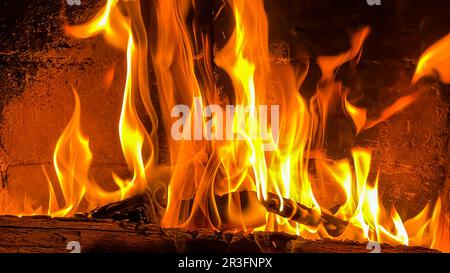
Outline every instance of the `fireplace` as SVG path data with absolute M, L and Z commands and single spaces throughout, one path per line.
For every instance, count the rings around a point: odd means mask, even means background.
M 450 191 L 448 146 L 450 91 L 450 26 L 447 15 L 450 5 L 447 0 L 423 1 L 416 0 L 382 1 L 351 0 L 344 3 L 330 0 L 281 1 L 271 0 L 102 0 L 33 1 L 22 0 L 1 2 L 0 45 L 0 169 L 2 182 L 0 196 L 0 252 L 312 252 L 450 252 Z

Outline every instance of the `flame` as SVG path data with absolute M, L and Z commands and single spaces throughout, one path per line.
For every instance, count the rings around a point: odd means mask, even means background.
M 49 182 L 49 203 L 48 214 L 56 217 L 61 216 L 73 215 L 77 211 L 86 192 L 87 184 L 89 180 L 88 173 L 93 157 L 89 147 L 89 139 L 81 132 L 81 112 L 80 99 L 74 88 L 73 92 L 75 99 L 75 108 L 71 119 L 57 142 L 53 157 L 54 168 L 59 182 L 58 188 L 62 193 L 64 205 L 59 207 L 53 185 L 46 172 L 45 173 Z
M 424 91 L 417 91 L 407 95 L 401 97 L 392 104 L 383 110 L 378 118 L 372 120 L 368 120 L 366 124 L 365 125 L 364 129 L 368 129 L 372 128 L 378 124 L 387 120 L 394 116 L 397 113 L 401 111 L 414 102 L 423 92 Z
M 109 69 L 108 70 L 105 75 L 104 79 L 103 86 L 105 89 L 106 90 L 108 90 L 111 86 L 114 79 L 115 72 L 115 68 L 114 66 Z
M 311 100 L 310 105 L 317 109 L 312 109 L 312 115 L 314 120 L 314 127 L 318 127 L 317 144 L 318 148 L 323 145 L 325 135 L 326 135 L 327 120 L 330 110 L 334 109 L 339 102 L 342 101 L 342 97 L 345 92 L 342 92 L 342 83 L 334 81 L 334 76 L 340 66 L 353 60 L 356 64 L 362 54 L 362 48 L 366 39 L 370 33 L 370 27 L 362 27 L 352 34 L 351 41 L 351 46 L 349 50 L 341 54 L 334 56 L 321 56 L 317 58 L 317 62 L 322 72 L 322 78 L 317 87 L 316 93 Z M 361 129 L 362 123 L 366 119 L 365 112 L 358 109 L 349 103 L 345 97 L 344 101 L 344 105 L 347 112 L 351 117 L 355 123 L 357 129 L 357 133 L 359 133 Z
M 114 174 L 113 175 L 119 190 L 112 192 L 103 191 L 96 183 L 90 183 L 88 198 L 92 200 L 100 196 L 103 202 L 121 200 L 137 192 L 142 192 L 147 186 L 149 179 L 148 174 L 154 166 L 157 145 L 154 140 L 156 132 L 157 118 L 153 106 L 150 101 L 150 92 L 147 69 L 147 38 L 141 16 L 141 9 L 139 1 L 132 3 L 126 3 L 127 16 L 120 8 L 118 4 L 126 4 L 115 0 L 109 0 L 104 8 L 89 22 L 82 25 L 65 27 L 67 33 L 75 38 L 83 39 L 102 34 L 108 43 L 125 51 L 127 58 L 127 73 L 121 114 L 119 124 L 119 135 L 125 159 L 133 175 L 131 179 L 123 179 Z M 141 99 L 144 105 L 153 127 L 150 133 L 144 126 L 137 112 L 136 105 L 136 99 Z M 132 24 L 138 30 L 137 34 L 133 34 Z
M 108 43 L 120 49 L 125 49 L 128 42 L 127 39 L 129 32 L 129 28 L 126 17 L 123 15 L 117 7 L 119 0 L 108 0 L 105 6 L 90 22 L 80 25 L 73 26 L 67 25 L 65 27 L 65 31 L 70 35 L 77 38 L 82 39 L 93 37 L 102 33 Z
M 327 155 L 325 143 L 328 132 L 327 123 L 331 116 L 338 111 L 346 113 L 356 127 L 356 135 L 388 119 L 415 101 L 421 93 L 417 92 L 404 96 L 382 111 L 377 119 L 369 119 L 366 110 L 348 101 L 351 90 L 345 90 L 335 76 L 339 67 L 349 62 L 355 66 L 362 57 L 363 47 L 370 32 L 369 26 L 358 29 L 350 35 L 350 49 L 335 56 L 321 56 L 316 59 L 323 75 L 312 97 L 305 97 L 303 83 L 308 73 L 309 61 L 298 67 L 288 60 L 276 61 L 269 51 L 269 26 L 263 0 L 227 0 L 225 5 L 232 10 L 234 29 L 225 46 L 211 53 L 212 44 L 210 34 L 200 31 L 191 15 L 199 7 L 191 0 L 157 0 L 153 1 L 155 28 L 148 32 L 139 1 L 108 0 L 104 8 L 90 21 L 82 25 L 64 27 L 69 35 L 83 40 L 101 34 L 109 44 L 126 53 L 127 72 L 118 130 L 122 151 L 132 176 L 124 178 L 112 173 L 118 190 L 108 191 L 87 175 L 93 158 L 87 137 L 82 134 L 80 101 L 74 89 L 75 107 L 72 118 L 57 142 L 53 159 L 58 184 L 52 182 L 45 169 L 49 184 L 48 214 L 54 216 L 70 216 L 78 211 L 125 198 L 133 194 L 149 190 L 161 180 L 167 186 L 167 206 L 160 222 L 164 227 L 207 228 L 215 230 L 253 231 L 257 230 L 282 231 L 312 239 L 327 238 L 342 240 L 375 241 L 392 244 L 417 245 L 449 251 L 441 211 L 441 200 L 429 205 L 417 216 L 409 220 L 403 219 L 394 206 L 385 208 L 379 194 L 380 170 L 374 171 L 371 150 L 354 146 L 346 158 L 332 159 Z M 436 70 L 444 82 L 450 81 L 444 62 L 448 56 L 448 36 L 423 54 L 412 83 Z M 280 216 L 287 205 L 296 203 L 307 208 L 312 218 L 306 223 L 294 222 L 291 215 Z M 168 137 L 169 163 L 159 163 L 157 131 L 160 127 Z M 229 79 L 232 87 L 224 102 L 215 81 L 215 69 L 222 69 Z M 325 214 L 349 223 L 341 233 L 322 221 Z M 277 213 L 269 212 L 263 206 L 274 198 L 279 205 Z M 159 117 L 150 97 L 150 92 L 157 92 L 160 110 Z M 158 87 L 151 90 L 149 82 L 149 61 Z M 332 196 L 336 211 L 324 207 L 326 196 Z M 105 86 L 112 84 L 114 76 L 114 69 L 106 75 Z M 139 104 L 143 106 L 146 115 L 140 114 Z
M 414 245 L 439 249 L 446 252 L 450 252 L 450 243 L 448 240 L 448 227 L 442 224 L 443 219 L 441 215 L 442 205 L 442 201 L 440 197 L 433 207 L 431 203 L 426 206 L 421 213 L 405 222 L 405 227 L 410 237 L 410 243 Z
M 249 114 L 242 120 L 234 120 L 234 132 L 242 136 L 241 140 L 232 142 L 225 146 L 220 148 L 220 156 L 225 168 L 234 172 L 227 172 L 227 176 L 240 177 L 240 190 L 250 187 L 243 182 L 251 182 L 251 188 L 255 187 L 259 200 L 267 201 L 269 193 L 276 193 L 280 201 L 284 198 L 290 198 L 311 208 L 320 215 L 320 208 L 313 194 L 307 171 L 306 149 L 309 144 L 307 139 L 311 130 L 310 117 L 305 100 L 296 92 L 299 80 L 303 74 L 295 75 L 294 70 L 288 65 L 284 64 L 272 65 L 268 50 L 268 25 L 263 3 L 263 1 L 228 1 L 233 12 L 235 21 L 235 30 L 226 46 L 217 53 L 215 60 L 217 65 L 225 70 L 232 80 L 237 104 L 247 106 Z M 266 134 L 260 130 L 258 125 L 266 120 L 261 121 L 257 113 L 258 105 L 278 104 L 280 112 L 279 131 Z M 298 224 L 267 214 L 266 230 L 280 229 L 297 233 L 301 230 Z M 271 86 L 277 86 L 280 96 L 271 102 L 269 96 Z M 264 150 L 266 144 L 264 140 L 266 135 L 270 136 L 269 145 L 272 149 Z M 236 170 L 232 167 L 237 161 L 241 164 Z
M 123 199 L 146 189 L 149 183 L 153 178 L 148 174 L 153 170 L 157 145 L 153 140 L 156 134 L 157 118 L 150 100 L 147 67 L 147 40 L 142 19 L 140 15 L 141 11 L 139 2 L 126 4 L 126 13 L 118 6 L 123 3 L 116 0 L 109 0 L 104 8 L 88 23 L 77 26 L 65 26 L 66 32 L 73 37 L 84 39 L 102 34 L 107 42 L 113 46 L 123 50 L 127 57 L 127 74 L 121 114 L 119 122 L 119 134 L 124 156 L 132 174 L 131 178 L 123 179 L 113 173 L 112 175 L 117 185 L 117 190 L 109 191 L 104 189 L 88 175 L 93 156 L 89 148 L 88 138 L 81 133 L 80 108 L 79 98 L 75 90 L 75 110 L 69 123 L 57 142 L 53 158 L 55 171 L 59 183 L 56 188 L 45 168 L 43 170 L 49 184 L 49 195 L 48 214 L 52 216 L 70 216 L 81 210 L 88 210 L 100 205 Z M 136 99 L 141 99 L 153 126 L 150 131 L 145 128 L 137 112 L 136 105 Z M 114 79 L 114 69 L 110 69 L 105 79 L 105 86 L 107 89 Z M 134 35 L 131 25 L 139 31 Z M 58 197 L 62 195 L 62 205 Z M 142 57 L 146 59 L 137 61 Z
M 208 53 L 210 38 L 206 33 L 198 33 L 188 16 L 190 10 L 198 8 L 189 1 L 154 1 L 157 40 L 150 49 L 163 121 L 167 136 L 172 133 L 170 126 L 173 122 L 172 109 L 178 105 L 189 105 L 188 114 L 182 118 L 187 122 L 178 141 L 169 138 L 170 170 L 167 207 L 161 222 L 163 226 L 193 228 L 208 226 L 213 229 L 262 230 L 275 230 L 298 234 L 307 238 L 327 238 L 377 241 L 393 244 L 410 244 L 439 247 L 435 240 L 438 228 L 442 226 L 436 217 L 421 216 L 410 220 L 429 230 L 413 230 L 402 220 L 394 206 L 387 211 L 378 198 L 379 170 L 375 178 L 371 178 L 371 151 L 363 148 L 353 148 L 350 159 L 334 161 L 321 152 L 326 134 L 327 119 L 335 107 L 342 106 L 355 125 L 357 134 L 389 118 L 412 103 L 421 94 L 417 92 L 401 98 L 388 107 L 375 119 L 368 119 L 366 109 L 355 106 L 348 101 L 349 91 L 342 91 L 342 84 L 333 78 L 338 68 L 348 62 L 357 63 L 361 57 L 364 43 L 371 31 L 367 26 L 351 34 L 351 48 L 340 55 L 319 57 L 317 61 L 322 71 L 322 79 L 309 103 L 302 95 L 301 85 L 308 72 L 308 65 L 299 69 L 286 62 L 274 62 L 268 47 L 268 21 L 262 0 L 232 0 L 226 1 L 233 13 L 234 30 L 226 45 L 215 52 L 214 61 Z M 116 178 L 123 199 L 136 186 L 141 192 L 149 182 L 157 164 L 155 132 L 159 122 L 148 96 L 147 49 L 146 38 L 138 3 L 126 17 L 117 9 L 118 1 L 109 1 L 103 11 L 88 24 L 66 29 L 74 36 L 85 38 L 102 33 L 107 41 L 114 40 L 113 45 L 127 51 L 127 76 L 119 132 L 126 161 L 134 174 L 131 180 Z M 317 220 L 323 210 L 316 198 L 315 187 L 319 177 L 325 178 L 342 189 L 344 201 L 334 216 L 350 223 L 344 232 L 336 237 Z M 274 194 L 278 197 L 283 212 L 283 199 L 289 199 L 311 209 L 313 220 L 310 225 L 304 225 L 264 211 L 260 206 Z M 211 109 L 220 110 L 212 67 L 213 62 L 228 74 L 232 84 L 233 116 L 214 114 Z M 148 133 L 136 111 L 135 101 L 138 97 L 142 99 L 152 121 L 152 131 Z M 258 127 L 262 123 L 275 124 L 276 120 L 271 116 L 270 121 L 259 112 L 269 108 L 280 116 L 276 130 Z M 209 126 L 216 129 L 207 141 L 201 136 L 204 132 L 195 130 L 197 126 Z M 219 126 L 225 119 L 231 130 L 225 130 Z M 150 156 L 143 158 L 144 145 L 148 146 Z M 226 134 L 235 138 L 223 140 L 217 137 Z M 426 231 L 428 239 L 415 239 Z M 310 163 L 315 164 L 316 174 L 310 171 Z M 441 214 L 437 203 L 434 214 Z M 189 29 L 191 23 L 195 29 L 192 35 Z M 247 193 L 252 191 L 256 192 L 255 198 Z M 246 208 L 242 207 L 243 202 L 248 203 Z M 137 22 L 137 27 L 129 22 Z
M 343 64 L 353 60 L 358 63 L 360 57 L 362 53 L 362 48 L 366 39 L 370 33 L 370 27 L 363 27 L 354 33 L 351 39 L 351 46 L 350 50 L 341 54 L 334 56 L 323 56 L 318 58 L 317 62 L 320 67 L 322 71 L 324 81 L 325 80 L 333 80 L 336 69 Z M 358 58 L 355 60 L 356 57 Z
M 427 49 L 422 55 L 417 66 L 416 71 L 413 78 L 412 83 L 416 83 L 420 78 L 427 76 L 432 76 L 436 74 L 440 79 L 443 83 L 450 84 L 450 64 L 449 66 L 450 58 L 450 34 L 449 34 L 443 38 Z
M 450 83 L 450 67 L 448 64 L 450 60 L 450 34 L 449 34 L 427 49 L 421 56 L 411 83 L 414 84 L 418 82 L 418 80 L 426 76 L 433 76 L 437 75 L 442 82 L 448 84 Z M 368 120 L 364 127 L 364 130 L 372 128 L 378 124 L 389 119 L 397 113 L 401 111 L 411 104 L 421 96 L 424 91 L 414 91 L 411 94 L 403 96 L 396 100 L 394 103 L 383 110 L 378 118 L 372 120 Z M 361 121 L 357 120 L 354 124 Z
M 205 125 L 204 106 L 208 101 L 213 104 L 213 98 L 208 95 L 212 90 L 211 84 L 212 70 L 206 65 L 209 61 L 207 51 L 202 49 L 208 42 L 208 37 L 204 36 L 200 37 L 196 48 L 190 38 L 187 22 L 187 17 L 192 6 L 192 1 L 160 0 L 153 3 L 156 11 L 157 33 L 158 38 L 153 47 L 151 56 L 156 78 L 163 122 L 168 138 L 171 171 L 168 192 L 168 204 L 165 214 L 161 220 L 162 226 L 196 227 L 197 223 L 193 219 L 198 219 L 207 223 L 213 221 L 209 216 L 213 214 L 214 206 L 214 196 L 210 194 L 211 188 L 208 179 L 218 169 L 207 161 L 211 152 L 202 139 L 203 130 L 195 130 L 194 128 Z M 180 140 L 176 141 L 170 137 L 172 133 L 171 126 L 173 122 L 173 110 L 177 105 L 190 106 L 190 111 L 182 118 L 188 121 Z M 204 70 L 203 81 L 198 80 L 195 69 Z M 202 57 L 195 58 L 195 50 L 199 50 Z
M 366 125 L 367 119 L 367 110 L 362 108 L 357 107 L 351 104 L 348 100 L 346 96 L 348 95 L 344 96 L 344 106 L 346 111 L 352 119 L 356 127 L 356 134 L 358 134 L 363 130 Z M 382 116 L 386 117 L 387 115 L 386 114 L 382 115 Z

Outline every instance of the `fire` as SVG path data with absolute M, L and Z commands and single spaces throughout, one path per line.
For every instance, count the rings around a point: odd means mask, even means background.
M 73 215 L 78 209 L 87 189 L 89 167 L 92 161 L 93 157 L 89 147 L 89 139 L 81 132 L 81 111 L 80 100 L 76 91 L 73 90 L 75 101 L 75 107 L 73 115 L 69 123 L 57 142 L 53 158 L 54 167 L 58 178 L 58 185 L 63 195 L 64 203 L 62 207 L 58 205 L 57 196 L 50 180 L 49 181 L 49 203 L 48 214 L 54 216 L 60 216 Z
M 450 84 L 450 68 L 448 64 L 450 60 L 450 34 L 449 34 L 443 38 L 426 50 L 420 58 L 415 74 L 413 78 L 412 82 L 415 83 L 421 78 L 425 76 L 430 76 L 437 75 L 443 83 Z
M 89 171 L 93 156 L 89 148 L 89 142 L 82 132 L 81 127 L 81 120 L 80 100 L 75 89 L 75 108 L 72 118 L 56 144 L 53 160 L 55 172 L 59 183 L 56 188 L 45 168 L 43 169 L 49 183 L 49 197 L 48 214 L 54 216 L 71 216 L 80 211 L 92 209 L 97 206 L 126 198 L 136 193 L 144 191 L 152 178 L 149 174 L 150 170 L 154 168 L 156 143 L 151 138 L 155 138 L 157 118 L 150 100 L 147 68 L 147 64 L 145 60 L 138 61 L 138 58 L 147 56 L 147 39 L 144 32 L 133 34 L 131 23 L 136 28 L 144 28 L 139 16 L 130 16 L 140 14 L 140 6 L 138 2 L 127 6 L 129 14 L 125 15 L 118 7 L 121 3 L 116 0 L 110 0 L 99 14 L 86 24 L 78 26 L 66 26 L 65 30 L 70 35 L 77 38 L 83 39 L 102 34 L 107 42 L 125 52 L 127 57 L 127 75 L 122 108 L 119 124 L 119 135 L 125 159 L 133 176 L 128 179 L 124 179 L 112 173 L 118 189 L 114 191 L 108 191 L 100 187 L 98 183 L 89 177 Z M 136 97 L 141 99 L 153 124 L 155 124 L 154 129 L 149 131 L 144 127 L 136 109 Z M 112 82 L 114 75 L 114 68 L 106 74 L 105 83 L 107 89 Z M 59 193 L 62 193 L 63 205 L 60 205 Z M 42 211 L 41 207 L 38 212 Z
M 322 56 L 316 59 L 323 75 L 312 98 L 305 97 L 302 84 L 308 73 L 308 65 L 297 67 L 288 60 L 275 62 L 269 51 L 269 28 L 263 0 L 227 0 L 233 15 L 234 29 L 225 46 L 210 54 L 211 40 L 208 34 L 198 32 L 188 14 L 197 8 L 188 0 L 154 0 L 155 28 L 148 37 L 139 1 L 109 0 L 103 9 L 88 23 L 78 26 L 66 26 L 68 35 L 82 39 L 103 35 L 106 41 L 126 54 L 127 72 L 118 131 L 124 156 L 132 175 L 127 179 L 112 174 L 117 185 L 117 191 L 106 191 L 90 178 L 88 172 L 93 156 L 89 148 L 88 138 L 82 133 L 80 100 L 75 90 L 75 107 L 72 118 L 57 142 L 53 159 L 58 181 L 57 188 L 49 177 L 49 203 L 48 214 L 54 216 L 69 216 L 78 211 L 125 198 L 139 192 L 150 190 L 156 181 L 162 181 L 168 186 L 167 197 L 168 203 L 161 221 L 161 226 L 190 228 L 207 227 L 215 230 L 282 231 L 312 239 L 329 238 L 340 240 L 374 241 L 392 244 L 417 245 L 450 251 L 449 242 L 441 215 L 441 200 L 429 205 L 413 219 L 402 219 L 395 207 L 385 208 L 380 199 L 378 188 L 381 170 L 373 170 L 371 150 L 355 146 L 345 159 L 333 160 L 326 154 L 324 142 L 328 129 L 326 125 L 331 113 L 340 107 L 354 123 L 356 135 L 391 117 L 415 101 L 422 93 L 414 92 L 401 98 L 382 111 L 377 119 L 369 119 L 366 110 L 353 104 L 348 99 L 351 90 L 345 90 L 334 76 L 339 67 L 349 62 L 356 65 L 362 56 L 364 44 L 370 32 L 370 27 L 361 28 L 350 34 L 351 49 L 336 56 Z M 425 51 L 420 60 L 412 82 L 438 71 L 443 83 L 450 83 L 450 73 L 447 65 L 450 35 Z M 224 103 L 219 98 L 219 89 L 215 84 L 214 65 L 223 70 L 229 78 L 232 87 L 226 102 L 232 106 L 221 112 Z M 171 161 L 166 166 L 159 161 L 157 128 L 162 127 L 166 134 Z M 286 206 L 299 204 L 307 215 L 308 222 L 294 221 L 293 215 L 282 215 L 288 211 Z M 322 205 L 318 190 L 323 194 L 336 196 L 338 209 L 333 213 Z M 177 127 L 192 137 L 170 138 L 175 116 L 186 122 Z M 346 228 L 337 233 L 337 227 L 324 221 L 325 215 L 346 223 Z M 158 88 L 150 90 L 148 64 L 151 62 Z M 159 118 L 150 96 L 150 92 L 157 92 L 161 113 Z M 143 118 L 137 111 L 137 102 L 144 106 L 150 125 L 144 125 Z M 211 128 L 210 139 L 202 138 L 203 131 L 194 130 L 199 126 Z M 278 203 L 277 211 L 269 213 L 263 205 L 272 202 Z M 112 69 L 105 81 L 105 87 L 110 85 L 115 73 Z M 183 111 L 173 111 L 177 105 L 185 105 L 188 112 L 179 117 Z M 222 139 L 221 123 L 226 123 L 226 135 L 233 137 Z M 269 116 L 261 115 L 261 109 L 274 109 Z M 340 191 L 334 192 L 325 186 L 328 182 Z M 57 200 L 58 192 L 62 193 L 63 205 Z M 260 123 L 269 125 L 261 129 Z M 228 114 L 233 108 L 235 115 Z
M 356 129 L 356 133 L 358 134 L 363 130 L 366 125 L 367 119 L 367 113 L 366 109 L 359 108 L 351 104 L 348 100 L 346 96 L 348 95 L 344 96 L 344 105 L 345 109 L 348 114 L 352 119 L 355 125 Z
M 147 70 L 147 38 L 144 29 L 143 22 L 140 17 L 141 9 L 139 2 L 127 5 L 128 17 L 119 8 L 120 3 L 116 0 L 110 0 L 99 14 L 86 24 L 78 26 L 66 26 L 66 32 L 70 35 L 82 39 L 102 34 L 107 42 L 125 52 L 127 57 L 127 74 L 123 100 L 122 110 L 119 123 L 119 135 L 125 159 L 133 175 L 132 179 L 123 179 L 113 174 L 119 190 L 115 192 L 105 192 L 93 183 L 91 187 L 91 194 L 90 199 L 95 199 L 95 195 L 100 195 L 103 202 L 120 200 L 138 192 L 142 192 L 147 186 L 149 170 L 154 167 L 156 145 L 154 140 L 156 132 L 157 118 L 150 100 L 150 93 Z M 154 127 L 150 132 L 144 127 L 136 109 L 136 98 L 141 99 Z M 132 24 L 139 32 L 133 35 Z

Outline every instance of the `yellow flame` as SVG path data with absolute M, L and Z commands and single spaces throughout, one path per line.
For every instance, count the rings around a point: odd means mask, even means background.
M 105 6 L 90 21 L 84 24 L 74 26 L 66 25 L 65 28 L 66 33 L 72 36 L 80 39 L 84 39 L 96 36 L 96 35 L 103 34 L 104 38 L 112 45 L 118 48 L 122 49 L 126 48 L 128 33 L 129 33 L 127 21 L 126 17 L 116 8 L 120 0 L 108 0 Z
M 141 15 L 141 9 L 139 1 L 131 3 L 124 3 L 117 0 L 108 0 L 106 5 L 90 22 L 77 26 L 66 26 L 67 33 L 82 40 L 102 33 L 108 43 L 125 51 L 127 58 L 127 73 L 120 119 L 119 124 L 119 135 L 125 159 L 133 175 L 131 179 L 122 179 L 113 173 L 113 177 L 120 189 L 114 192 L 106 192 L 94 183 L 89 184 L 88 198 L 92 201 L 99 198 L 104 202 L 120 200 L 137 192 L 142 192 L 147 186 L 149 173 L 154 166 L 157 145 L 154 140 L 156 134 L 157 118 L 150 100 L 150 92 L 147 69 L 147 37 Z M 144 127 L 136 109 L 136 102 L 141 98 L 152 124 L 150 132 Z M 119 4 L 125 4 L 125 8 L 120 9 Z M 126 14 L 121 10 L 126 9 Z M 134 36 L 133 31 L 138 31 Z
M 445 220 L 441 213 L 442 209 L 442 201 L 439 197 L 433 209 L 431 203 L 430 203 L 416 216 L 410 219 L 405 222 L 405 228 L 409 236 L 411 245 L 427 247 L 441 250 L 446 252 L 450 252 L 450 247 L 448 223 L 446 224 L 442 224 Z
M 59 207 L 56 197 L 55 191 L 49 178 L 47 178 L 49 182 L 49 189 L 50 199 L 48 214 L 54 216 L 67 216 L 75 214 L 86 192 L 87 184 L 89 180 L 88 175 L 89 168 L 93 158 L 89 146 L 89 141 L 87 137 L 82 134 L 81 127 L 81 110 L 79 97 L 74 88 L 73 92 L 75 99 L 75 108 L 71 119 L 57 142 L 53 157 L 54 166 L 59 183 L 58 188 L 62 193 L 64 204 Z

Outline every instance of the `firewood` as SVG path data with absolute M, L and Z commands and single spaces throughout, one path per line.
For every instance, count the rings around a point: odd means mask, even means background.
M 134 222 L 140 222 L 150 224 L 159 224 L 161 218 L 164 212 L 166 206 L 166 202 L 164 194 L 160 189 L 152 187 L 144 192 L 120 201 L 114 202 L 97 208 L 83 215 L 86 217 L 98 219 L 110 219 L 118 221 L 122 221 L 124 220 Z
M 5 253 L 17 252 L 34 253 L 67 253 L 73 251 L 68 242 L 79 243 L 81 252 L 110 252 L 155 253 L 188 252 L 215 253 L 264 252 L 273 253 L 277 252 L 326 253 L 367 253 L 371 251 L 366 244 L 347 241 L 320 240 L 312 241 L 303 239 L 297 236 L 274 232 L 234 233 L 218 233 L 206 229 L 188 230 L 161 227 L 156 225 L 107 220 L 96 220 L 84 218 L 70 218 L 30 217 L 0 216 L 0 252 Z M 381 253 L 403 253 L 407 252 L 428 253 L 437 251 L 419 247 L 381 245 Z
M 322 223 L 327 230 L 331 235 L 336 236 L 342 234 L 348 225 L 348 222 L 347 222 L 335 217 L 325 209 L 321 209 L 321 212 L 319 213 L 314 210 L 303 205 L 295 202 L 289 199 L 283 198 L 281 204 L 279 196 L 269 192 L 268 196 L 268 200 L 262 202 L 265 207 L 266 207 L 267 211 L 300 223 L 311 226 L 316 226 Z
M 88 214 L 88 216 L 97 219 L 127 220 L 133 222 L 141 222 L 145 223 L 158 224 L 163 212 L 163 208 L 164 204 L 160 201 L 161 197 L 156 200 L 148 196 L 152 194 L 148 192 L 142 194 L 136 195 L 127 199 L 109 204 L 95 209 Z M 289 199 L 283 198 L 283 204 L 280 203 L 279 197 L 275 194 L 269 192 L 267 200 L 261 202 L 267 211 L 296 222 L 310 226 L 317 226 L 322 223 L 329 233 L 333 236 L 337 236 L 343 232 L 349 223 L 335 217 L 325 209 L 321 208 L 320 214 L 314 210 L 303 205 L 295 202 Z M 227 202 L 222 201 L 227 199 L 227 195 L 222 196 L 216 196 L 216 204 L 219 208 L 222 206 L 227 206 Z M 256 192 L 247 192 L 244 196 L 253 195 L 257 201 Z M 283 209 L 281 211 L 281 204 Z
M 147 193 L 143 193 L 131 197 L 124 200 L 111 203 L 93 210 L 88 214 L 91 217 L 98 219 L 112 219 L 118 221 L 124 220 L 128 220 L 134 222 L 140 222 L 151 223 L 155 220 L 151 213 L 151 201 Z

